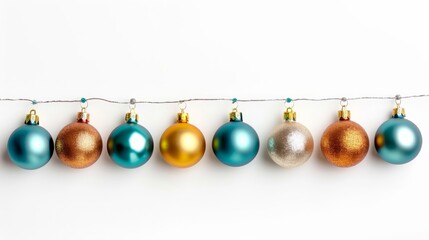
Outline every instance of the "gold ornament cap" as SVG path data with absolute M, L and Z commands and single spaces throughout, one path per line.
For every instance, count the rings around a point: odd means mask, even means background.
M 125 121 L 128 123 L 137 123 L 139 119 L 139 115 L 133 110 L 130 110 L 132 111 L 126 113 L 125 117 Z
M 31 111 L 30 109 L 30 113 L 26 115 L 25 124 L 30 125 L 38 125 L 39 123 L 39 117 L 36 113 L 36 110 L 32 109 Z
M 406 117 L 406 114 L 405 109 L 399 106 L 395 107 L 392 111 L 392 117 L 395 118 L 402 118 Z
M 82 108 L 80 112 L 78 112 L 77 117 L 77 121 L 83 123 L 89 123 L 90 119 L 90 115 L 87 111 L 86 113 L 86 108 Z
M 350 120 L 351 116 L 351 113 L 349 109 L 348 111 L 344 105 L 341 110 L 338 111 L 338 116 L 339 120 Z
M 348 110 L 347 109 L 348 102 L 347 98 L 343 97 L 340 101 L 340 105 L 342 106 L 341 110 L 338 111 L 338 116 L 339 120 L 350 120 L 351 116 L 351 112 Z
M 284 120 L 287 121 L 296 121 L 296 112 L 294 111 L 293 110 L 291 107 L 288 107 L 284 113 Z
M 236 110 L 232 110 L 234 111 L 230 112 L 229 117 L 231 122 L 242 122 L 243 120 L 243 118 L 242 113 Z
M 189 122 L 189 114 L 183 111 L 181 113 L 180 111 L 177 115 L 177 122 L 180 123 L 185 123 Z

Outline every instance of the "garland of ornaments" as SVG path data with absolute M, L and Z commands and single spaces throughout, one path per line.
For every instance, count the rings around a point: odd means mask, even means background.
M 87 99 L 81 98 L 81 110 L 77 115 L 77 121 L 69 124 L 60 131 L 54 143 L 53 139 L 49 132 L 39 125 L 39 118 L 34 109 L 26 116 L 25 124 L 14 131 L 8 140 L 7 149 L 11 162 L 24 169 L 38 169 L 48 163 L 55 149 L 59 159 L 66 165 L 73 168 L 87 168 L 99 159 L 103 146 L 102 139 L 97 129 L 90 125 L 90 115 L 87 111 L 88 103 Z M 351 167 L 361 162 L 365 157 L 369 148 L 369 138 L 363 127 L 351 120 L 351 113 L 347 108 L 348 102 L 346 98 L 340 98 L 341 108 L 338 112 L 338 120 L 326 128 L 320 142 L 320 147 L 325 159 L 337 167 Z M 401 106 L 401 97 L 398 95 L 394 98 L 396 105 L 392 113 L 392 118 L 383 123 L 377 130 L 374 141 L 375 147 L 380 158 L 389 163 L 396 164 L 406 164 L 417 156 L 422 146 L 422 136 L 418 126 L 405 118 L 405 110 Z M 290 168 L 302 165 L 310 158 L 314 149 L 313 136 L 305 126 L 297 122 L 292 99 L 288 98 L 285 102 L 284 122 L 274 129 L 266 144 L 269 157 L 281 167 Z M 243 121 L 243 115 L 238 109 L 237 101 L 234 97 L 232 110 L 229 115 L 229 122 L 225 123 L 216 131 L 212 140 L 212 149 L 217 159 L 225 165 L 236 167 L 244 166 L 253 160 L 257 154 L 260 146 L 260 141 L 257 133 L 251 126 Z M 136 111 L 136 99 L 131 99 L 129 103 L 130 111 L 125 114 L 125 122 L 112 131 L 107 142 L 107 148 L 110 158 L 118 165 L 125 168 L 137 168 L 146 163 L 152 155 L 154 148 L 154 141 L 149 131 L 138 123 L 138 115 Z M 206 146 L 205 138 L 200 130 L 189 122 L 189 114 L 185 111 L 187 102 L 178 100 L 180 111 L 177 115 L 177 122 L 165 130 L 160 139 L 159 146 L 160 152 L 164 160 L 173 167 L 184 168 L 191 167 L 200 161 L 205 152 Z M 28 101 L 28 99 L 0 99 L 2 101 Z M 51 100 L 43 103 L 60 102 L 75 102 L 64 100 Z M 335 99 L 297 99 L 314 101 L 334 100 Z M 189 99 L 187 101 L 202 100 L 226 100 L 224 99 Z M 103 100 L 112 103 L 124 103 L 108 100 Z M 170 103 L 175 101 L 150 103 Z M 376 100 L 383 97 L 371 97 Z M 262 101 L 260 100 L 243 100 L 247 101 Z M 32 104 L 38 104 L 33 99 Z M 417 97 L 428 95 L 408 96 Z M 278 99 L 264 99 L 269 101 Z M 358 99 L 369 99 L 363 97 Z

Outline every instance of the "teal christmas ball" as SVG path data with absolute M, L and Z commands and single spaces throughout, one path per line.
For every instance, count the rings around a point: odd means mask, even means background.
M 118 165 L 125 168 L 136 168 L 141 166 L 147 162 L 150 158 L 153 152 L 154 145 L 152 136 L 148 130 L 142 126 L 136 123 L 128 122 L 130 123 L 125 123 L 119 126 L 113 130 L 108 139 L 107 145 L 108 153 L 112 160 Z
M 48 163 L 52 156 L 54 149 L 54 145 L 52 137 L 48 131 L 42 127 L 37 125 L 28 125 L 26 124 L 16 129 L 11 135 L 8 141 L 7 148 L 9 157 L 14 164 L 22 168 L 31 170 L 40 168 L 41 167 Z
M 375 147 L 380 157 L 386 162 L 394 164 L 404 164 L 409 162 L 415 158 L 421 150 L 422 144 L 422 136 L 418 127 L 412 122 L 406 119 L 399 117 L 394 117 L 383 123 L 377 130 L 375 138 Z
M 212 146 L 214 153 L 219 160 L 223 163 L 229 166 L 237 167 L 245 165 L 252 161 L 258 153 L 260 142 L 257 134 L 255 130 L 249 125 L 243 122 L 239 121 L 232 121 L 223 125 L 217 130 L 215 134 L 212 142 Z

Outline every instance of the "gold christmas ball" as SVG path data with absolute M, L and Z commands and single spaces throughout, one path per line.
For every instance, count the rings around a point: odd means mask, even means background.
M 334 165 L 340 167 L 351 167 L 361 162 L 365 157 L 369 148 L 369 139 L 365 130 L 358 124 L 349 120 L 341 120 L 330 125 L 325 131 L 321 139 L 321 150 L 326 159 Z
M 166 162 L 175 167 L 181 168 L 185 168 L 190 167 L 194 165 L 200 161 L 204 154 L 206 145 L 204 137 L 201 131 L 196 127 L 191 124 L 184 122 L 179 122 L 174 124 L 165 130 L 161 137 L 160 142 L 160 151 L 162 156 Z
M 66 165 L 73 168 L 84 168 L 89 166 L 96 162 L 100 156 L 102 151 L 102 139 L 98 131 L 94 127 L 87 123 L 83 122 L 76 122 L 68 125 L 63 128 L 58 135 L 55 145 L 55 149 L 58 156 L 61 161 Z

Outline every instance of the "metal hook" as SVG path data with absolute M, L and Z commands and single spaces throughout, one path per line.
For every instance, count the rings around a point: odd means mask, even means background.
M 88 106 L 88 102 L 86 98 L 81 98 L 81 103 L 80 104 L 82 109 L 86 109 Z
M 185 101 L 180 101 L 178 105 L 180 110 L 182 111 L 180 112 L 184 112 L 187 107 L 187 105 Z
M 233 98 L 232 101 L 232 109 L 234 112 L 238 111 L 238 99 L 237 98 Z
M 348 101 L 346 97 L 342 97 L 340 101 L 340 105 L 343 107 L 347 107 L 348 105 Z
M 401 100 L 402 98 L 399 94 L 395 96 L 395 103 L 397 106 L 398 108 L 401 104 Z
M 131 98 L 129 102 L 129 109 L 131 110 L 135 110 L 136 106 L 136 99 L 135 98 Z
M 291 108 L 291 110 L 294 106 L 294 102 L 293 99 L 289 98 L 286 98 L 284 105 L 286 108 L 286 109 Z

